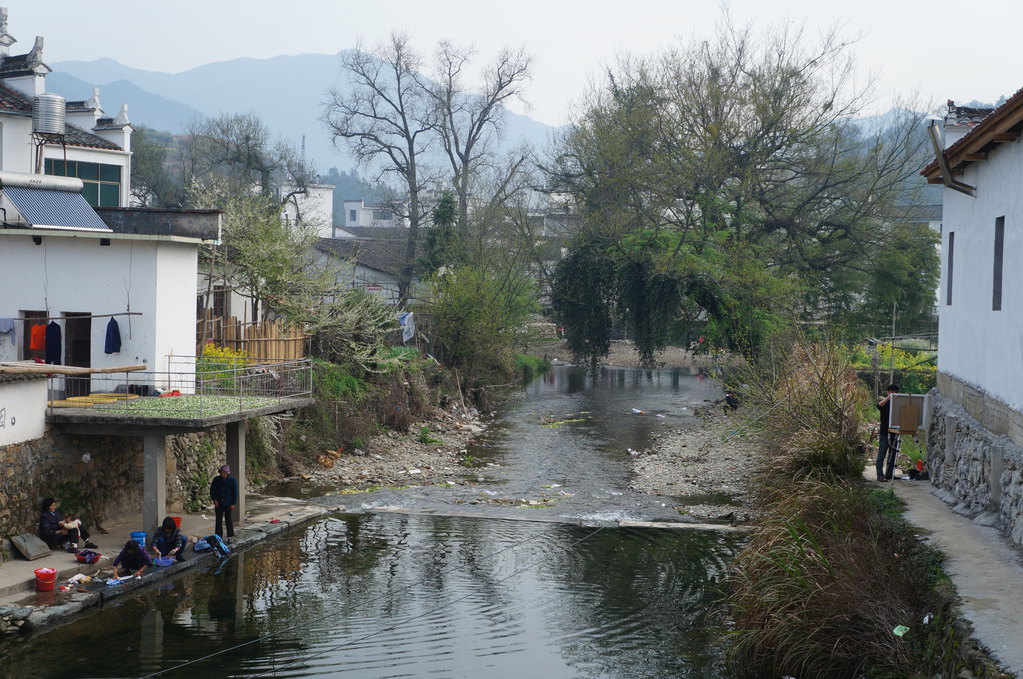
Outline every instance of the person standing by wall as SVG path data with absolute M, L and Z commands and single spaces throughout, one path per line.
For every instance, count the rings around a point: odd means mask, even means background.
M 238 487 L 237 480 L 230 476 L 230 467 L 226 464 L 220 467 L 218 474 L 212 481 L 210 489 L 210 495 L 214 505 L 216 519 L 215 524 L 216 535 L 224 538 L 223 523 L 226 522 L 227 540 L 231 541 L 234 535 L 233 520 L 233 512 L 238 500 Z
M 876 462 L 876 473 L 878 483 L 893 479 L 895 461 L 899 449 L 897 433 L 890 433 L 888 427 L 890 416 L 891 399 L 893 395 L 899 392 L 899 386 L 895 384 L 889 384 L 886 395 L 878 401 L 877 406 L 880 412 L 879 447 Z

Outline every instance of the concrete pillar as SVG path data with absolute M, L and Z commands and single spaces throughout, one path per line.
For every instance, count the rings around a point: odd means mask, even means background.
M 238 502 L 236 508 L 234 523 L 236 527 L 244 524 L 246 503 L 245 496 L 246 481 L 245 460 L 245 445 L 247 422 L 243 420 L 237 422 L 227 423 L 226 428 L 226 454 L 227 462 L 238 485 Z
M 143 436 L 144 452 L 143 507 L 142 528 L 150 537 L 166 515 L 166 440 L 164 436 Z

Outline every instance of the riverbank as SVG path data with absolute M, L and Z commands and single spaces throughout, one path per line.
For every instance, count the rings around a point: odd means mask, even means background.
M 485 422 L 477 411 L 457 405 L 446 411 L 435 408 L 430 418 L 414 423 L 407 434 L 388 430 L 366 438 L 361 448 L 340 452 L 326 451 L 320 456 L 318 466 L 307 468 L 300 476 L 283 479 L 284 482 L 301 482 L 308 486 L 337 488 L 340 492 L 365 490 L 371 488 L 444 483 L 464 483 L 462 477 L 469 473 L 473 460 L 469 455 L 469 450 L 475 439 L 485 433 Z
M 741 411 L 726 415 L 714 405 L 697 411 L 702 423 L 698 427 L 673 429 L 654 436 L 655 443 L 650 449 L 640 452 L 634 459 L 631 486 L 635 490 L 669 498 L 679 514 L 703 521 L 721 523 L 748 523 L 754 518 L 753 481 L 763 461 L 756 446 L 744 429 Z
M 669 346 L 654 356 L 658 368 L 674 368 L 711 367 L 722 364 L 722 357 L 709 354 L 694 354 L 681 347 Z M 640 368 L 639 357 L 634 344 L 631 340 L 611 340 L 609 355 L 602 361 L 605 366 Z M 571 352 L 564 340 L 548 339 L 536 342 L 526 349 L 529 353 L 560 363 L 573 363 Z
M 139 580 L 127 580 L 113 588 L 98 582 L 110 575 L 110 561 L 115 557 L 138 523 L 136 518 L 107 521 L 106 534 L 94 529 L 91 539 L 99 546 L 94 550 L 104 555 L 97 564 L 79 565 L 73 555 L 57 551 L 34 561 L 15 559 L 0 563 L 0 635 L 6 636 L 39 631 L 65 622 L 78 613 L 174 577 L 185 570 L 216 564 L 217 558 L 213 552 L 195 553 L 190 544 L 186 549 L 186 560 L 167 567 L 151 567 Z M 290 531 L 318 518 L 328 511 L 323 506 L 307 504 L 294 499 L 253 495 L 247 497 L 249 507 L 245 523 L 237 528 L 232 551 L 244 550 L 271 537 Z M 210 514 L 182 514 L 182 532 L 193 539 L 214 533 L 214 517 Z M 57 571 L 53 591 L 36 592 L 34 570 L 41 568 L 52 568 Z M 81 573 L 97 580 L 68 584 L 69 579 Z

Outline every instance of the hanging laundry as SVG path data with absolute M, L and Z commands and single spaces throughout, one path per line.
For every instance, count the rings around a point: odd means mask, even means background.
M 0 334 L 10 334 L 12 346 L 16 344 L 15 319 L 10 317 L 6 318 L 0 318 Z
M 117 353 L 121 350 L 121 339 L 119 329 L 119 325 L 114 317 L 109 319 L 106 330 L 105 346 L 104 351 L 106 354 Z
M 29 349 L 33 351 L 41 351 L 45 350 L 45 345 L 46 325 L 43 324 L 33 325 L 30 331 L 30 340 Z
M 49 364 L 61 364 L 61 354 L 62 334 L 61 327 L 56 321 L 52 321 L 46 326 L 45 333 L 45 361 Z

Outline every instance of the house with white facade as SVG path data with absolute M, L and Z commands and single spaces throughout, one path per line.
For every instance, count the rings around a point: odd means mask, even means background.
M 219 239 L 220 212 L 129 209 L 132 126 L 124 106 L 116 117 L 106 117 L 95 90 L 88 100 L 70 102 L 46 92 L 45 77 L 52 70 L 42 61 L 42 37 L 27 54 L 12 55 L 5 10 L 0 13 L 0 286 L 0 329 L 0 361 L 42 360 L 63 365 L 92 368 L 145 364 L 152 370 L 167 370 L 168 357 L 195 355 L 195 288 L 198 244 Z M 89 377 L 58 383 L 63 395 L 89 393 Z M 32 332 L 38 325 L 50 329 L 49 351 Z M 115 325 L 119 342 L 107 340 Z
M 928 439 L 928 463 L 931 479 L 962 512 L 986 515 L 1017 544 L 1023 544 L 1023 326 L 1023 145 L 1023 89 L 994 110 L 962 110 L 951 102 L 944 124 L 932 128 L 937 158 L 921 172 L 930 183 L 943 184 L 942 257 L 941 288 L 939 294 L 939 342 L 936 404 Z

